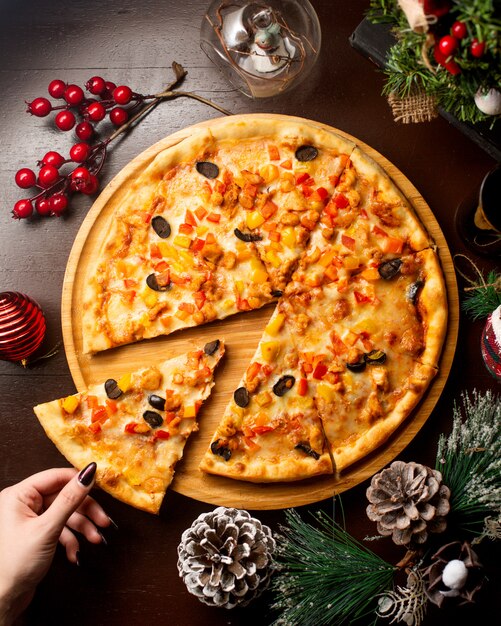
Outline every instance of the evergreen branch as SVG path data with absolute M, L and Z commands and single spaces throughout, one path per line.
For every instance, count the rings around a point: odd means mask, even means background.
M 485 516 L 501 511 L 501 398 L 488 391 L 483 395 L 474 389 L 471 400 L 466 392 L 462 396 L 465 418 L 463 422 L 461 411 L 455 403 L 453 411 L 453 428 L 449 436 L 441 435 L 439 441 L 435 467 L 442 473 L 443 481 L 451 490 L 450 503 L 451 507 L 450 518 L 459 526 L 474 533 L 480 533 Z
M 342 624 L 346 619 L 355 620 L 374 611 L 376 596 L 391 588 L 394 575 L 398 568 L 387 563 L 355 539 L 334 521 L 320 511 L 315 517 L 319 527 L 304 522 L 295 511 L 286 511 L 288 526 L 283 528 L 283 536 L 279 538 L 277 559 L 279 566 L 279 572 L 271 583 L 278 599 L 272 607 L 282 612 L 275 625 L 300 626 L 334 626 Z
M 487 280 L 481 283 L 468 288 L 468 295 L 462 303 L 462 308 L 473 320 L 485 318 L 501 304 L 501 272 L 499 275 L 493 270 L 487 274 Z

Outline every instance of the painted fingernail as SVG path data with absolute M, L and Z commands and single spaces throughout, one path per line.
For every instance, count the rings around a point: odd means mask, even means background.
M 102 532 L 98 530 L 97 532 L 98 532 L 101 538 L 101 541 L 103 545 L 108 546 L 108 543 L 105 537 Z
M 97 464 L 94 462 L 92 462 L 82 469 L 78 475 L 78 479 L 81 484 L 86 487 L 90 486 L 94 479 L 97 467 Z
M 111 517 L 108 516 L 108 518 L 110 522 L 111 525 L 117 530 L 118 530 L 118 526 Z
M 75 557 L 76 555 L 76 564 L 79 568 L 80 566 L 80 553 L 81 552 L 77 551 Z

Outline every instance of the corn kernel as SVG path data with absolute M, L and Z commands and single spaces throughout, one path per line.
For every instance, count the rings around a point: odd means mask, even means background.
M 191 238 L 186 235 L 181 235 L 177 234 L 173 241 L 174 244 L 187 249 L 189 248 L 192 242 Z
M 274 266 L 272 267 L 278 268 L 282 265 L 282 261 L 281 260 L 273 250 L 268 250 L 265 255 L 266 260 Z
M 259 211 L 252 211 L 246 215 L 246 224 L 249 229 L 254 229 L 258 227 L 264 223 L 265 219 Z
M 281 232 L 281 242 L 285 244 L 287 247 L 292 248 L 296 246 L 296 235 L 294 229 L 290 226 L 286 226 Z
M 184 407 L 183 416 L 185 418 L 191 418 L 196 417 L 197 413 L 195 405 L 187 405 Z
M 269 342 L 263 342 L 261 345 L 261 351 L 262 357 L 265 361 L 270 362 L 274 360 L 280 352 L 281 346 L 281 342 L 277 341 L 273 341 Z
M 67 396 L 62 402 L 62 407 L 67 413 L 72 414 L 73 414 L 78 407 L 80 403 L 80 398 L 76 396 Z
M 128 374 L 124 374 L 118 381 L 117 384 L 121 391 L 125 393 L 126 392 L 131 388 L 132 381 L 132 377 L 130 373 L 126 373 Z
M 270 321 L 266 327 L 265 330 L 266 333 L 272 336 L 277 336 L 282 327 L 285 320 L 285 314 L 279 313 L 273 317 Z
M 328 383 L 324 382 L 320 382 L 317 386 L 316 391 L 316 395 L 322 398 L 328 402 L 333 402 L 336 397 L 336 392 L 334 388 Z
M 279 175 L 279 171 L 277 166 L 273 164 L 268 164 L 263 166 L 259 170 L 259 175 L 263 178 L 265 183 L 269 183 L 276 179 Z

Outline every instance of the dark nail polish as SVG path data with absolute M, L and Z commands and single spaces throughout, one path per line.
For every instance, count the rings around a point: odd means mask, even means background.
M 103 545 L 108 546 L 108 543 L 105 537 L 102 532 L 98 530 L 98 532 L 101 537 L 101 541 Z
M 80 553 L 78 550 L 76 553 L 76 564 L 79 568 L 80 566 Z
M 111 517 L 108 516 L 108 518 L 112 526 L 117 530 L 118 530 L 118 526 Z
M 88 487 L 93 481 L 96 473 L 97 465 L 95 462 L 91 462 L 91 463 L 81 470 L 78 476 L 78 480 L 83 486 Z

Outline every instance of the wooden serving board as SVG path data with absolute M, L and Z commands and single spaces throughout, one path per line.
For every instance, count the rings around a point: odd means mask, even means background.
M 369 146 L 342 131 L 308 120 L 278 115 L 257 114 L 234 117 L 249 120 L 265 117 L 307 123 L 339 134 L 351 140 L 382 166 L 407 198 L 437 244 L 447 287 L 449 303 L 449 322 L 439 371 L 418 407 L 386 443 L 373 453 L 343 472 L 339 479 L 330 476 L 289 483 L 256 484 L 204 474 L 197 468 L 227 404 L 254 354 L 263 330 L 274 309 L 273 305 L 191 329 L 183 330 L 168 336 L 113 349 L 91 356 L 82 353 L 82 331 L 81 320 L 83 285 L 88 266 L 106 234 L 115 209 L 123 199 L 131 183 L 149 164 L 159 152 L 189 137 L 193 130 L 222 123 L 226 118 L 207 121 L 185 129 L 158 142 L 130 162 L 109 184 L 93 204 L 76 237 L 67 265 L 62 296 L 62 327 L 66 355 L 75 385 L 80 392 L 91 384 L 100 382 L 110 377 L 117 378 L 122 374 L 174 356 L 217 338 L 225 339 L 227 347 L 225 359 L 216 372 L 216 384 L 199 417 L 200 430 L 188 439 L 183 460 L 178 464 L 172 489 L 189 497 L 216 505 L 259 510 L 294 507 L 322 500 L 353 487 L 378 471 L 397 456 L 417 433 L 433 410 L 449 375 L 457 340 L 459 318 L 458 293 L 451 255 L 442 232 L 429 207 L 410 181 L 389 161 Z

